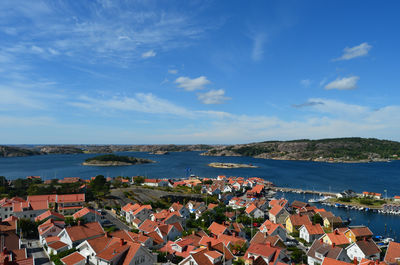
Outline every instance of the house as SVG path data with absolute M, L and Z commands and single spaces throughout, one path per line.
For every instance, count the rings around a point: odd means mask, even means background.
M 322 264 L 322 262 L 325 258 L 329 258 L 340 261 L 346 262 L 350 262 L 350 260 L 346 252 L 343 248 L 337 246 L 324 243 L 322 239 L 318 240 L 315 240 L 310 248 L 306 253 L 307 257 L 307 264 L 309 265 L 313 265 Z
M 144 179 L 144 181 L 142 185 L 146 186 L 157 187 L 158 185 L 159 180 L 157 179 Z
M 345 237 L 344 232 L 341 232 L 337 229 L 336 228 L 333 232 L 329 233 L 327 233 L 320 238 L 324 243 L 330 245 L 341 246 L 343 247 L 349 245 L 350 243 L 346 236 Z
M 310 206 L 308 203 L 303 202 L 295 200 L 295 201 L 292 202 L 291 207 L 296 210 L 302 209 L 302 208 Z
M 349 265 L 353 263 L 350 263 L 342 261 L 327 257 L 326 256 L 323 260 L 323 261 L 321 265 Z M 364 265 L 368 265 L 366 264 L 361 264 Z M 372 264 L 371 264 L 369 265 L 374 265 Z
M 346 248 L 346 250 L 348 257 L 352 260 L 357 259 L 359 262 L 363 259 L 378 260 L 379 262 L 380 257 L 380 253 L 381 251 L 375 243 L 371 240 L 363 239 L 365 240 L 358 241 L 353 243 Z
M 250 204 L 246 209 L 245 211 L 248 216 L 256 218 L 263 218 L 264 216 L 264 212 L 257 208 L 255 204 Z
M 365 226 L 352 226 L 344 233 L 345 235 L 351 243 L 353 243 L 364 239 L 368 239 L 372 238 L 373 234 L 369 228 Z
M 151 205 L 143 205 L 136 209 L 137 210 L 129 211 L 126 215 L 126 221 L 129 223 L 133 222 L 135 219 L 139 219 L 141 221 L 145 221 L 143 220 L 149 219 L 152 213 L 152 209 Z
M 271 245 L 271 246 L 283 248 L 286 248 L 286 246 L 281 238 L 278 236 L 277 235 L 271 236 L 266 233 L 264 233 L 260 231 L 258 231 L 253 237 L 250 242 L 250 244 L 259 243 L 257 244 L 262 244 L 266 245 L 268 241 Z
M 398 264 L 400 260 L 400 243 L 394 242 L 389 242 L 389 244 L 384 258 L 384 262 L 391 265 L 392 264 Z
M 312 223 L 308 215 L 304 214 L 297 214 L 293 215 L 289 215 L 286 219 L 285 222 L 286 226 L 285 226 L 288 233 L 290 233 L 297 232 L 299 228 L 303 225 L 308 224 L 312 224 Z
M 156 257 L 151 253 L 144 247 L 139 243 L 126 242 L 122 239 L 114 238 L 116 242 L 110 243 L 105 249 L 99 252 L 96 256 L 97 262 L 96 264 L 102 265 L 125 264 L 136 264 L 151 265 L 156 262 Z
M 272 246 L 270 242 L 266 242 L 265 244 L 254 243 L 250 244 L 250 245 L 246 252 L 244 256 L 245 261 L 246 261 L 251 264 L 250 262 L 255 260 L 260 257 L 261 257 L 264 262 L 268 264 L 275 264 L 279 262 L 281 262 L 285 263 L 290 261 L 289 257 L 287 255 L 281 248 Z
M 284 241 L 286 241 L 287 237 L 287 234 L 285 229 L 282 224 L 276 224 L 270 221 L 271 220 L 266 220 L 259 228 L 259 229 L 262 233 L 266 233 L 270 236 L 278 236 Z
M 350 190 L 346 190 L 344 191 L 336 194 L 337 199 L 338 198 L 352 198 L 357 196 L 357 195 L 354 191 Z
M 49 254 L 50 255 L 56 255 L 60 253 L 69 249 L 69 248 L 68 244 L 65 243 L 60 241 L 56 241 L 47 245 L 47 251 Z
M 251 190 L 247 191 L 247 196 L 248 198 L 255 197 L 260 197 L 264 195 L 265 191 L 265 186 L 260 184 L 253 186 Z
M 111 237 L 115 237 L 124 239 L 126 241 L 141 243 L 143 245 L 148 248 L 151 248 L 153 245 L 152 238 L 151 238 L 143 233 L 134 233 L 127 230 L 118 230 L 111 233 L 110 234 Z
M 327 217 L 323 218 L 323 223 L 325 228 L 330 228 L 328 229 L 334 230 L 334 229 L 343 227 L 344 225 L 342 220 L 341 217 L 337 216 L 330 216 L 332 217 Z
M 134 203 L 129 203 L 125 205 L 121 208 L 120 214 L 122 217 L 129 218 L 128 216 L 129 212 L 132 212 L 138 209 L 141 205 L 137 203 L 133 204 Z
M 79 219 L 83 221 L 85 223 L 87 223 L 99 221 L 101 224 L 103 220 L 103 217 L 99 212 L 89 208 L 85 207 L 86 208 L 83 208 L 77 212 L 73 214 L 73 218 L 76 220 Z
M 45 212 L 36 217 L 35 220 L 37 222 L 43 222 L 49 219 L 58 220 L 65 220 L 64 215 L 60 214 L 60 213 L 48 210 L 48 211 Z
M 302 226 L 301 226 L 299 230 L 299 237 L 305 240 L 306 242 L 311 243 L 315 240 L 319 238 L 326 233 L 324 231 L 320 224 L 306 224 Z
M 60 241 L 68 245 L 68 249 L 70 249 L 78 245 L 82 242 L 86 240 L 99 237 L 104 235 L 104 231 L 100 223 L 96 222 L 81 224 L 78 220 L 78 224 L 77 226 L 67 227 L 62 230 L 58 235 L 60 239 Z
M 290 215 L 289 213 L 284 206 L 279 205 L 275 205 L 269 212 L 269 220 L 270 220 L 275 223 L 280 224 L 284 224 L 286 220 L 286 218 Z
M 382 199 L 382 195 L 381 193 L 369 192 L 364 191 L 362 194 L 362 197 L 370 197 L 376 199 Z
M 83 193 L 81 194 L 66 194 L 60 195 L 56 194 L 44 195 L 32 195 L 27 197 L 27 201 L 33 209 L 39 210 L 39 208 L 48 210 L 47 209 L 51 208 L 60 213 L 66 215 L 70 215 L 83 208 L 83 204 L 85 203 L 85 194 Z
M 61 257 L 61 262 L 65 265 L 85 265 L 86 263 L 86 257 L 83 256 L 77 252 L 74 252 L 69 255 L 62 258 Z
M 219 264 L 232 265 L 234 257 L 230 250 L 224 246 L 222 242 L 212 245 L 210 241 L 207 248 L 203 248 L 190 254 L 191 255 L 184 259 L 178 265 L 208 265 Z
M 179 203 L 180 202 L 175 202 L 177 203 L 173 203 L 169 209 L 170 212 L 178 212 L 180 216 L 186 219 L 190 217 L 190 213 L 189 209 L 187 209 L 184 205 Z
M 52 219 L 48 219 L 47 221 L 42 224 L 38 226 L 39 240 L 43 246 L 46 242 L 45 239 L 49 237 L 55 237 L 63 230 L 65 226 L 65 222 L 63 221 L 57 221 Z
M 394 202 L 400 202 L 400 196 L 394 196 L 393 200 L 394 198 Z
M 221 224 L 218 223 L 214 221 L 208 228 L 208 230 L 211 234 L 216 236 L 217 237 L 222 234 L 230 234 L 229 230 L 228 229 L 225 225 Z

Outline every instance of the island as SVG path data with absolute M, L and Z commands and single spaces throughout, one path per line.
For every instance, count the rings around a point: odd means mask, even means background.
M 258 166 L 255 166 L 251 164 L 246 164 L 228 163 L 215 162 L 208 164 L 208 166 L 216 168 L 232 169 L 233 168 L 258 168 Z
M 151 152 L 148 154 L 159 155 L 166 155 L 170 153 L 167 151 L 158 150 L 158 151 Z
M 400 142 L 367 138 L 352 137 L 350 138 L 338 138 L 314 140 L 302 139 L 304 140 L 280 141 L 268 141 L 255 143 L 219 146 L 213 148 L 201 154 L 207 156 L 245 156 L 257 158 L 280 160 L 298 160 L 322 162 L 346 163 L 384 162 L 399 159 L 400 151 Z
M 120 156 L 112 154 L 108 154 L 106 155 L 101 155 L 86 159 L 82 164 L 82 165 L 87 166 L 127 166 L 139 164 L 154 163 L 154 161 L 148 159 L 138 158 L 126 156 Z

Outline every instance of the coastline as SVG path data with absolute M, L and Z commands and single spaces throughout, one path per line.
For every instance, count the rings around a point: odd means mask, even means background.
M 241 168 L 258 168 L 258 166 L 256 166 L 249 164 L 245 164 L 231 163 L 213 162 L 208 164 L 209 167 L 218 168 L 226 169 Z

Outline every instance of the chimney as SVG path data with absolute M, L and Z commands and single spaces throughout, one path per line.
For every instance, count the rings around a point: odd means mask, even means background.
M 357 259 L 358 258 L 354 257 L 353 262 L 355 265 L 359 264 L 358 263 Z
M 367 241 L 367 238 L 365 237 L 362 239 L 365 241 Z
M 120 245 L 123 246 L 124 244 L 124 239 L 122 237 L 120 240 Z
M 376 265 L 380 264 L 379 263 L 379 259 L 376 259 L 375 262 Z
M 81 221 L 79 219 L 77 223 L 78 225 L 79 227 L 81 225 Z
M 334 243 L 332 243 L 332 248 L 335 248 L 336 246 L 336 244 Z
M 321 237 L 320 242 L 321 243 L 323 243 L 323 239 Z
M 335 229 L 334 232 L 335 235 L 338 235 L 339 234 L 338 230 Z
M 109 236 L 108 232 L 105 232 L 105 238 L 108 238 Z
M 210 250 L 211 250 L 211 241 L 208 241 L 207 244 L 207 249 Z
M 267 247 L 271 247 L 271 242 L 266 242 Z
M 192 230 L 192 235 L 195 235 L 195 230 Z

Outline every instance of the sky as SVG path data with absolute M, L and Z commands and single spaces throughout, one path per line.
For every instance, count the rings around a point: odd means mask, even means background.
M 271 140 L 313 139 L 339 137 L 370 137 L 400 141 L 400 52 L 400 41 L 398 12 L 400 5 L 399 1 L 230 1 L 160 1 L 145 0 L 119 1 L 110 0 L 64 1 L 31 1 L 1 0 L 0 6 L 0 144 L 7 144 L 219 144 L 244 143 Z

